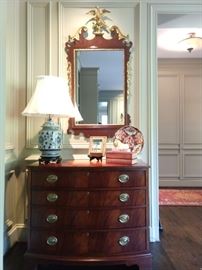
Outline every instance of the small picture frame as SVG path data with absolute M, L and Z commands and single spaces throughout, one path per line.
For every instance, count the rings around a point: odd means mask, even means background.
M 90 159 L 90 161 L 95 158 L 96 159 L 99 161 L 100 159 L 102 162 L 102 157 L 104 156 L 106 151 L 106 147 L 107 137 L 105 136 L 90 136 L 89 141 L 89 150 L 88 155 Z

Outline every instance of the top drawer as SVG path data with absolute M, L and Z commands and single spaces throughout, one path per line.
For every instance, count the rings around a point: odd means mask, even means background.
M 144 170 L 125 171 L 123 170 L 101 171 L 96 170 L 94 171 L 89 171 L 85 170 L 81 171 L 55 170 L 42 170 L 38 171 L 31 171 L 31 183 L 32 187 L 42 187 L 47 188 L 53 187 L 53 188 L 57 187 L 76 188 L 105 188 L 138 187 L 142 187 L 146 185 L 146 171 Z

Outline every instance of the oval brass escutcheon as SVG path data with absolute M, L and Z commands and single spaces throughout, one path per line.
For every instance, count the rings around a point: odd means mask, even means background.
M 128 244 L 130 240 L 128 236 L 124 236 L 120 238 L 118 242 L 120 244 L 118 245 L 124 246 L 128 245 Z
M 120 223 L 127 223 L 129 220 L 129 215 L 127 214 L 121 214 L 118 219 Z
M 53 175 L 48 175 L 46 179 L 47 182 L 50 183 L 56 183 L 54 182 L 58 181 L 58 176 L 56 175 L 51 174 Z
M 121 193 L 119 196 L 119 200 L 122 202 L 127 202 L 128 201 L 130 197 L 128 193 Z
M 121 174 L 118 179 L 120 183 L 127 183 L 129 180 L 129 176 L 126 174 Z
M 47 196 L 47 200 L 50 202 L 54 202 L 58 199 L 58 195 L 55 193 L 49 193 Z
M 46 219 L 48 223 L 54 223 L 58 220 L 58 216 L 54 214 L 49 214 L 51 215 L 48 215 Z
M 58 241 L 57 237 L 53 236 L 49 236 L 47 239 L 47 244 L 50 246 L 55 246 L 56 245 Z

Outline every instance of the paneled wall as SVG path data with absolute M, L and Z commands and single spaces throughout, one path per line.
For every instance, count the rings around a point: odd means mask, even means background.
M 24 104 L 25 90 L 25 83 L 26 79 L 24 73 L 26 61 L 24 61 L 25 57 L 25 52 L 23 42 L 26 43 L 26 36 L 24 32 L 22 36 L 20 32 L 25 29 L 20 27 L 23 20 L 20 16 L 22 10 L 17 0 L 15 1 L 6 1 L 6 33 L 5 42 L 6 46 L 5 55 L 6 60 L 5 73 L 5 87 L 3 90 L 6 96 L 5 100 L 6 106 L 4 129 L 5 133 L 5 176 L 4 219 L 4 252 L 13 245 L 22 233 L 22 230 L 25 226 L 25 194 L 24 175 L 22 167 L 21 156 L 24 145 L 24 138 L 23 134 L 25 129 L 24 124 L 21 129 L 22 119 L 20 116 L 21 110 L 19 105 L 22 101 Z M 23 17 L 25 20 L 25 3 Z M 24 56 L 20 57 L 22 49 Z
M 86 13 L 92 7 L 97 5 L 111 10 L 110 17 L 113 24 L 118 25 L 124 34 L 128 34 L 134 45 L 129 66 L 129 84 L 128 107 L 132 120 L 132 124 L 140 128 L 144 135 L 145 141 L 144 149 L 141 155 L 144 161 L 149 162 L 150 166 L 150 237 L 151 241 L 158 241 L 159 237 L 158 198 L 158 178 L 156 126 L 156 89 L 153 77 L 155 73 L 152 65 L 155 61 L 155 30 L 156 14 L 150 0 L 143 1 L 139 0 L 130 1 L 110 0 L 112 1 L 60 0 L 16 0 L 6 2 L 8 9 L 8 22 L 6 26 L 7 35 L 6 40 L 6 60 L 7 64 L 6 77 L 7 112 L 5 129 L 6 133 L 6 162 L 7 176 L 5 180 L 6 185 L 5 198 L 5 219 L 6 223 L 4 235 L 5 241 L 4 251 L 18 239 L 23 240 L 22 236 L 26 227 L 26 217 L 25 192 L 26 188 L 23 167 L 24 157 L 34 154 L 39 154 L 37 147 L 37 134 L 44 119 L 35 119 L 29 118 L 25 120 L 21 113 L 34 90 L 37 75 L 48 74 L 67 77 L 67 65 L 64 45 L 68 35 L 74 35 L 79 26 L 86 23 L 89 18 Z M 65 143 L 62 155 L 64 159 L 86 155 L 88 148 L 88 140 L 81 136 L 74 136 L 64 135 Z M 67 127 L 67 120 L 62 121 L 64 131 Z
M 5 127 L 6 139 L 6 155 L 5 200 L 4 231 L 4 253 L 17 239 L 25 240 L 26 216 L 26 184 L 24 162 L 24 158 L 34 154 L 36 159 L 39 154 L 37 147 L 37 135 L 45 118 L 24 118 L 21 113 L 34 91 L 36 83 L 36 77 L 39 75 L 53 75 L 67 77 L 67 65 L 66 54 L 64 50 L 68 35 L 74 35 L 80 26 L 84 26 L 89 17 L 86 13 L 97 4 L 84 1 L 32 0 L 17 0 L 15 1 L 7 1 L 7 15 L 6 58 L 6 123 Z M 109 16 L 112 20 L 110 24 L 118 25 L 124 34 L 129 34 L 130 41 L 134 42 L 134 25 L 135 3 L 125 4 L 115 0 L 109 2 L 99 3 L 100 7 L 108 8 L 111 12 Z M 79 136 L 67 135 L 66 132 L 68 126 L 67 119 L 61 121 L 65 133 L 64 138 L 64 147 L 62 155 L 63 159 L 69 159 L 83 157 L 87 158 L 88 148 L 88 140 L 81 135 Z M 130 87 L 134 89 L 134 53 L 133 51 L 130 66 Z M 130 90 L 130 102 L 129 107 L 131 111 L 131 117 L 133 114 L 134 92 Z
M 65 1 L 36 1 L 32 0 L 27 2 L 27 89 L 27 101 L 29 100 L 34 90 L 37 76 L 49 74 L 67 78 L 67 63 L 65 49 L 65 43 L 68 39 L 68 36 L 74 36 L 80 27 L 85 25 L 90 18 L 86 13 L 96 5 L 93 3 L 81 3 Z M 126 4 L 114 1 L 98 5 L 100 6 L 109 9 L 111 13 L 107 16 L 112 20 L 107 20 L 108 26 L 117 25 L 123 33 L 129 35 L 129 39 L 134 43 L 134 28 L 135 4 Z M 78 152 L 87 158 L 88 142 L 83 136 L 69 136 L 65 134 L 64 137 L 65 144 L 64 145 L 65 150 L 63 153 L 63 157 L 67 159 L 72 157 L 73 149 L 75 150 L 74 153 Z M 45 119 L 33 119 L 27 118 L 26 141 L 27 148 L 36 148 L 37 142 L 37 134 L 44 120 Z M 128 106 L 132 121 L 134 124 L 134 97 L 138 90 L 134 91 L 134 47 L 133 49 L 129 68 L 130 70 L 130 86 L 129 93 L 130 101 Z M 64 131 L 67 131 L 68 123 L 66 119 L 62 119 L 61 123 Z M 136 118 L 138 118 L 138 113 L 136 113 Z
M 158 96 L 159 118 L 159 164 L 160 186 L 202 186 L 202 61 L 195 59 L 188 60 L 172 59 L 159 61 L 158 78 Z

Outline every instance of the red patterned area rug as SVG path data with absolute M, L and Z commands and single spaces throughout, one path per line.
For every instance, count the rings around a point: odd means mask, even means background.
M 167 189 L 160 189 L 159 192 L 159 204 L 162 206 L 170 205 L 175 206 L 202 206 L 202 189 L 169 189 L 165 188 Z

